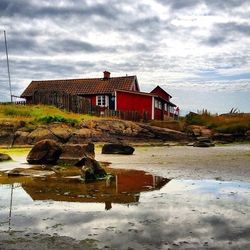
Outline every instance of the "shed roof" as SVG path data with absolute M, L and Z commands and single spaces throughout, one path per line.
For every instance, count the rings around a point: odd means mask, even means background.
M 139 88 L 136 76 L 126 76 L 122 77 L 112 77 L 108 79 L 100 78 L 96 78 L 74 79 L 54 80 L 50 80 L 32 81 L 24 91 L 20 97 L 27 97 L 32 96 L 35 91 L 39 90 L 58 91 L 62 91 L 74 95 L 81 95 L 104 94 L 113 93 L 115 89 L 127 90 L 128 91 L 132 90 L 134 84 L 136 84 L 136 88 L 137 88 L 139 92 Z

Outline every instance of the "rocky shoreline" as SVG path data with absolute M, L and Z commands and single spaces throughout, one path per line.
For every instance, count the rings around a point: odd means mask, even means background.
M 63 144 L 84 144 L 89 142 L 98 143 L 159 143 L 176 142 L 186 144 L 199 140 L 199 137 L 205 137 L 217 142 L 228 143 L 236 141 L 243 141 L 250 140 L 250 132 L 248 131 L 244 136 L 240 135 L 216 133 L 202 126 L 190 126 L 183 132 L 170 129 L 157 127 L 142 123 L 137 123 L 129 121 L 110 119 L 101 119 L 99 120 L 92 120 L 84 122 L 78 125 L 63 123 L 54 123 L 43 125 L 33 126 L 28 126 L 23 122 L 19 122 L 19 124 L 15 124 L 8 122 L 1 122 L 0 141 L 0 145 L 13 146 L 33 145 L 39 141 L 46 139 L 51 139 Z

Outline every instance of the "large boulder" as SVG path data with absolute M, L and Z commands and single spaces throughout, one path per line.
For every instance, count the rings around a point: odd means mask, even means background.
M 135 150 L 132 146 L 121 144 L 105 144 L 102 148 L 102 154 L 120 154 L 129 155 L 133 154 L 134 150 Z
M 101 167 L 99 162 L 94 159 L 87 157 L 85 159 L 84 157 L 82 162 L 84 165 L 82 168 L 82 178 L 86 181 L 92 181 L 100 179 L 105 178 L 107 175 L 106 171 Z
M 53 140 L 46 139 L 41 141 L 40 141 L 33 146 L 27 157 L 27 160 L 29 164 L 55 164 L 59 158 L 62 152 L 62 148 L 61 147 L 57 142 Z
M 12 158 L 7 154 L 0 153 L 0 162 L 12 160 Z
M 95 147 L 93 143 L 89 143 L 87 144 L 65 144 L 61 146 L 62 148 L 62 153 L 58 161 L 58 164 L 63 165 L 76 165 L 78 166 L 80 161 L 84 158 L 89 157 L 93 159 L 95 158 Z

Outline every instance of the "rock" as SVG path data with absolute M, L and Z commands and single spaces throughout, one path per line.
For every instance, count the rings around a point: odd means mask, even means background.
M 84 163 L 84 165 L 82 168 L 82 178 L 86 181 L 91 181 L 101 179 L 107 176 L 107 174 L 105 170 L 100 166 L 99 162 L 91 158 L 87 157 L 85 159 L 84 157 L 82 163 Z
M 57 137 L 57 138 L 60 142 L 64 143 L 68 142 L 68 141 L 71 137 L 73 133 L 74 129 L 68 125 L 63 123 L 55 123 L 49 126 L 49 130 L 51 131 L 53 135 Z
M 68 143 L 77 144 L 82 144 L 90 142 L 101 141 L 104 139 L 102 138 L 106 136 L 104 135 L 103 135 L 101 131 L 92 130 L 88 128 L 82 128 L 80 129 L 75 131 L 72 135 L 68 142 Z
M 7 154 L 0 153 L 0 162 L 12 160 L 12 158 Z
M 94 159 L 95 157 L 95 147 L 93 143 L 90 143 L 86 144 L 65 144 L 61 146 L 62 148 L 62 153 L 57 163 L 60 165 L 64 165 L 62 164 L 69 165 L 75 165 L 79 166 L 80 163 L 79 162 L 84 158 L 88 157 Z
M 211 147 L 215 146 L 214 143 L 201 141 L 196 141 L 198 142 L 194 142 L 193 146 L 196 147 Z
M 28 136 L 30 133 L 25 131 L 17 130 L 14 135 L 13 144 L 14 145 L 24 145 L 28 144 Z
M 31 132 L 28 136 L 27 140 L 28 144 L 34 144 L 42 140 L 46 140 L 47 139 L 56 141 L 60 141 L 48 128 L 47 126 L 40 126 Z
M 211 143 L 212 142 L 211 138 L 202 136 L 200 137 L 195 138 L 200 142 L 204 142 Z
M 31 169 L 21 168 L 16 168 L 11 170 L 10 170 L 6 172 L 8 175 L 9 176 L 25 176 L 40 177 L 44 177 L 55 174 L 54 173 L 54 171 L 44 170 L 38 170 L 30 168 Z
M 3 145 L 11 145 L 12 141 L 12 132 L 6 131 L 0 131 L 0 144 Z
M 62 148 L 60 146 L 56 141 L 52 140 L 46 140 L 48 139 L 40 141 L 39 142 L 35 144 L 29 153 L 27 157 L 27 160 L 29 164 L 55 164 L 59 158 L 62 152 Z
M 135 149 L 132 147 L 128 145 L 120 144 L 105 144 L 102 148 L 102 154 L 120 154 L 129 155 L 133 154 L 133 153 Z
M 246 140 L 250 140 L 250 130 L 247 130 L 245 134 L 245 136 Z
M 211 139 L 211 138 L 206 137 L 202 136 L 204 137 L 199 137 L 195 138 L 199 141 L 194 142 L 193 146 L 196 147 L 210 147 L 214 146 L 214 144 Z
M 222 142 L 223 143 L 230 143 L 235 141 L 235 139 L 233 135 L 234 134 L 227 134 L 219 133 L 215 133 L 212 137 L 213 140 Z
M 7 174 L 10 176 L 20 176 L 23 170 L 22 168 L 17 168 L 7 171 Z
M 186 132 L 190 135 L 194 137 L 198 137 L 202 136 L 207 137 L 211 137 L 212 135 L 212 131 L 204 126 L 195 125 L 191 125 L 186 128 Z

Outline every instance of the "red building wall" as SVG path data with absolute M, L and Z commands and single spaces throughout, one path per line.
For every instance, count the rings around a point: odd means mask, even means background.
M 154 119 L 157 120 L 162 120 L 163 118 L 163 111 L 161 109 L 155 108 L 155 115 Z
M 165 100 L 169 101 L 170 99 L 170 95 L 168 94 L 158 86 L 153 90 L 151 92 L 152 94 L 156 94 L 156 95 L 161 97 Z
M 118 111 L 136 111 L 142 114 L 145 112 L 147 112 L 150 119 L 152 118 L 152 96 L 139 94 L 135 93 L 123 92 L 118 91 L 116 93 L 116 97 L 117 105 L 116 107 Z

